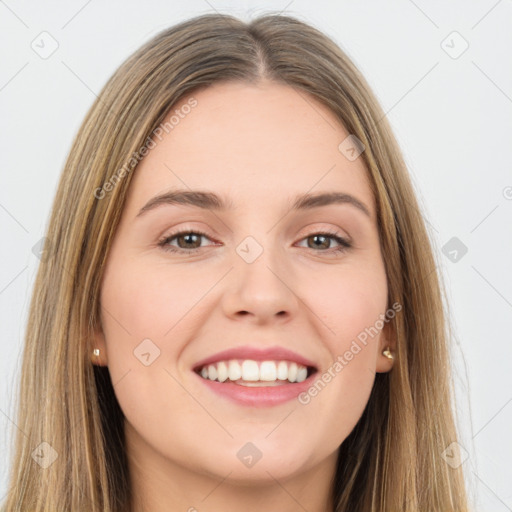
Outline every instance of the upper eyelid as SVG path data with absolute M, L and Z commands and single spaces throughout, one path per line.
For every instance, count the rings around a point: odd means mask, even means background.
M 350 241 L 352 237 L 348 234 L 347 230 L 338 226 L 332 225 L 333 223 L 323 221 L 309 222 L 307 225 L 300 229 L 300 232 L 306 231 L 306 235 L 309 233 L 315 233 L 326 232 L 335 233 Z M 172 232 L 166 236 L 174 236 L 181 233 L 187 232 L 198 232 L 210 238 L 216 238 L 216 235 L 211 235 L 207 233 L 213 231 L 209 228 L 199 228 L 186 225 L 182 228 L 176 228 L 176 231 Z M 322 224 L 324 225 L 332 224 L 328 227 L 315 227 Z M 228 231 L 232 233 L 232 229 Z

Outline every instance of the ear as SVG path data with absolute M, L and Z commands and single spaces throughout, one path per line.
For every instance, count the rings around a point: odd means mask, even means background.
M 382 353 L 388 348 L 392 354 L 392 355 L 396 357 L 396 331 L 394 327 L 394 323 L 391 321 L 387 321 L 383 327 L 379 339 L 379 343 L 376 366 L 376 373 L 385 373 L 390 371 L 394 364 L 394 359 L 387 358 L 387 356 Z
M 103 331 L 100 326 L 95 332 L 92 342 L 92 346 L 90 356 L 92 363 L 98 366 L 108 366 L 107 353 L 106 348 L 106 344 L 104 335 Z M 99 355 L 95 355 L 94 352 L 95 349 L 99 350 Z

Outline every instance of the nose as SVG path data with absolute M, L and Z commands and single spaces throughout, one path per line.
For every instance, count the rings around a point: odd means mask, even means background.
M 268 251 L 264 251 L 254 262 L 248 263 L 241 258 L 235 265 L 228 278 L 222 301 L 224 313 L 233 319 L 245 318 L 250 322 L 261 325 L 274 321 L 287 322 L 296 314 L 300 305 L 300 300 L 293 288 L 293 277 L 290 272 L 285 269 L 285 265 L 277 262 L 275 258 L 271 260 L 268 256 Z

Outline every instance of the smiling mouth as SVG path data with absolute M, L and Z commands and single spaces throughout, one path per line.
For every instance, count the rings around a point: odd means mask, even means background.
M 316 368 L 309 366 L 305 366 L 295 362 L 286 360 L 273 360 L 259 361 L 248 359 L 243 360 L 237 359 L 221 361 L 201 366 L 195 369 L 196 373 L 206 380 L 215 381 L 221 383 L 231 383 L 249 387 L 270 387 L 293 383 L 301 383 L 316 372 Z

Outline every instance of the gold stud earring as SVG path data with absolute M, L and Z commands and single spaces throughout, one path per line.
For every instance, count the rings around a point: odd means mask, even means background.
M 100 349 L 96 348 L 93 351 L 93 355 L 97 357 L 100 355 Z
M 382 353 L 384 356 L 391 360 L 395 359 L 394 358 L 393 354 L 390 351 L 388 346 Z

